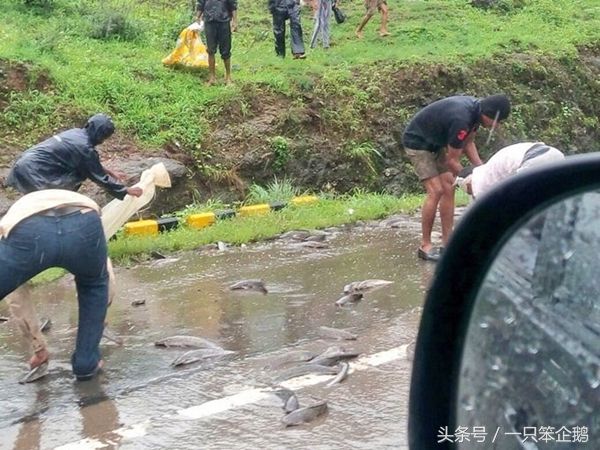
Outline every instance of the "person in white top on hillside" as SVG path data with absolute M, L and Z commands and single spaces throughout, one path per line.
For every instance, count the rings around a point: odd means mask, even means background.
M 457 176 L 456 184 L 474 198 L 479 197 L 497 184 L 510 176 L 532 167 L 535 167 L 564 159 L 564 155 L 561 151 L 542 142 L 522 142 L 505 147 L 497 152 L 484 164 L 476 167 L 470 166 L 464 168 Z

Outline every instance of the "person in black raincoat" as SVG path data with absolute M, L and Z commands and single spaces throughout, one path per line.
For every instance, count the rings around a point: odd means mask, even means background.
M 95 147 L 105 141 L 114 133 L 115 128 L 111 118 L 104 114 L 97 114 L 89 118 L 84 128 L 74 128 L 58 134 L 38 144 L 27 150 L 20 156 L 11 169 L 5 183 L 24 194 L 36 191 L 48 189 L 61 189 L 77 191 L 85 180 L 89 179 L 104 188 L 113 196 L 122 200 L 126 194 L 138 197 L 142 194 L 142 189 L 138 187 L 127 187 L 121 183 L 115 173 L 103 167 Z

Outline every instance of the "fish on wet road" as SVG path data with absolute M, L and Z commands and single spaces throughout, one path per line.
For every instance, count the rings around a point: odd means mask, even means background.
M 200 337 L 194 336 L 178 335 L 160 339 L 153 344 L 158 347 L 164 347 L 168 348 L 172 347 L 177 348 L 181 347 L 186 348 L 221 349 L 221 347 L 215 343 L 207 339 Z
M 286 413 L 288 413 L 297 409 L 300 407 L 298 399 L 294 391 L 285 388 L 272 392 L 281 399 L 283 403 L 282 407 Z
M 361 354 L 357 351 L 351 350 L 347 350 L 338 346 L 334 346 L 330 347 L 322 353 L 310 361 L 310 364 L 314 364 L 322 366 L 332 366 L 343 360 L 350 359 L 357 357 Z
M 368 280 L 352 282 L 344 286 L 343 290 L 344 294 L 363 294 L 370 292 L 388 285 L 393 283 L 393 281 L 384 280 L 376 279 L 370 279 Z
M 337 306 L 343 306 L 347 304 L 353 304 L 358 302 L 363 298 L 363 294 L 361 293 L 350 293 L 345 295 L 340 298 L 335 302 Z
M 131 302 L 131 305 L 134 306 L 140 306 L 145 304 L 147 302 L 143 299 L 139 299 L 141 300 L 135 300 Z
M 311 362 L 304 364 L 292 367 L 282 372 L 276 377 L 275 381 L 278 383 L 294 378 L 310 374 L 333 375 L 337 375 L 338 371 L 337 367 L 332 367 L 324 365 L 316 364 Z
M 121 346 L 124 344 L 124 340 L 112 331 L 105 325 L 103 332 L 102 337 L 117 344 L 117 345 Z
M 319 336 L 326 338 L 338 340 L 356 340 L 358 336 L 347 331 L 348 330 L 334 328 L 323 326 L 321 326 L 318 331 Z
M 285 415 L 282 419 L 283 424 L 287 427 L 299 425 L 310 422 L 322 415 L 328 410 L 327 401 L 322 400 L 308 406 L 299 408 L 292 411 Z
M 283 233 L 280 237 L 280 238 L 285 239 L 290 239 L 299 241 L 303 241 L 310 236 L 311 236 L 311 232 L 308 230 L 293 230 Z
M 346 362 L 341 362 L 337 364 L 339 368 L 338 373 L 336 377 L 326 384 L 326 387 L 330 387 L 336 384 L 340 383 L 347 378 L 349 371 L 349 364 Z
M 329 233 L 321 230 L 293 230 L 282 234 L 279 238 L 285 239 L 289 239 L 297 241 L 305 242 L 321 242 L 325 240 Z
M 315 249 L 325 249 L 330 247 L 327 243 L 316 241 L 307 241 L 309 240 L 305 241 L 295 244 L 300 247 Z
M 229 290 L 240 290 L 261 292 L 264 294 L 268 294 L 268 291 L 263 280 L 257 279 L 251 279 L 247 280 L 242 280 L 235 283 L 229 286 Z
M 157 268 L 171 264 L 176 262 L 180 260 L 180 258 L 178 257 L 165 257 L 160 259 L 156 259 L 150 263 L 150 267 Z
M 40 321 L 41 325 L 40 326 L 40 331 L 44 333 L 50 330 L 52 326 L 52 323 L 50 318 L 42 318 Z
M 304 350 L 292 350 L 287 352 L 283 355 L 279 357 L 273 359 L 268 365 L 272 368 L 277 368 L 289 364 L 309 361 L 318 355 L 316 352 Z
M 220 348 L 202 348 L 189 351 L 178 357 L 170 364 L 175 367 L 190 364 L 206 359 L 212 358 L 221 357 L 226 355 L 235 353 L 235 352 L 227 350 Z

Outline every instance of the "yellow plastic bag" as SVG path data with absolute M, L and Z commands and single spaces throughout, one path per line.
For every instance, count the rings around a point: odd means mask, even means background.
M 200 34 L 204 26 L 203 22 L 198 23 L 194 22 L 180 33 L 176 44 L 176 48 L 165 58 L 161 61 L 165 65 L 179 65 L 196 68 L 201 67 L 208 67 L 208 56 L 205 45 L 203 43 Z

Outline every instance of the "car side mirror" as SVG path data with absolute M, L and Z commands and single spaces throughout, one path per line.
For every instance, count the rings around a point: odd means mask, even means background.
M 538 448 L 530 446 L 550 444 L 582 448 L 600 442 L 600 276 L 598 272 L 600 249 L 600 153 L 569 157 L 561 162 L 514 176 L 475 202 L 460 221 L 438 266 L 426 299 L 418 335 L 412 374 L 409 411 L 409 440 L 411 449 L 446 448 Z

